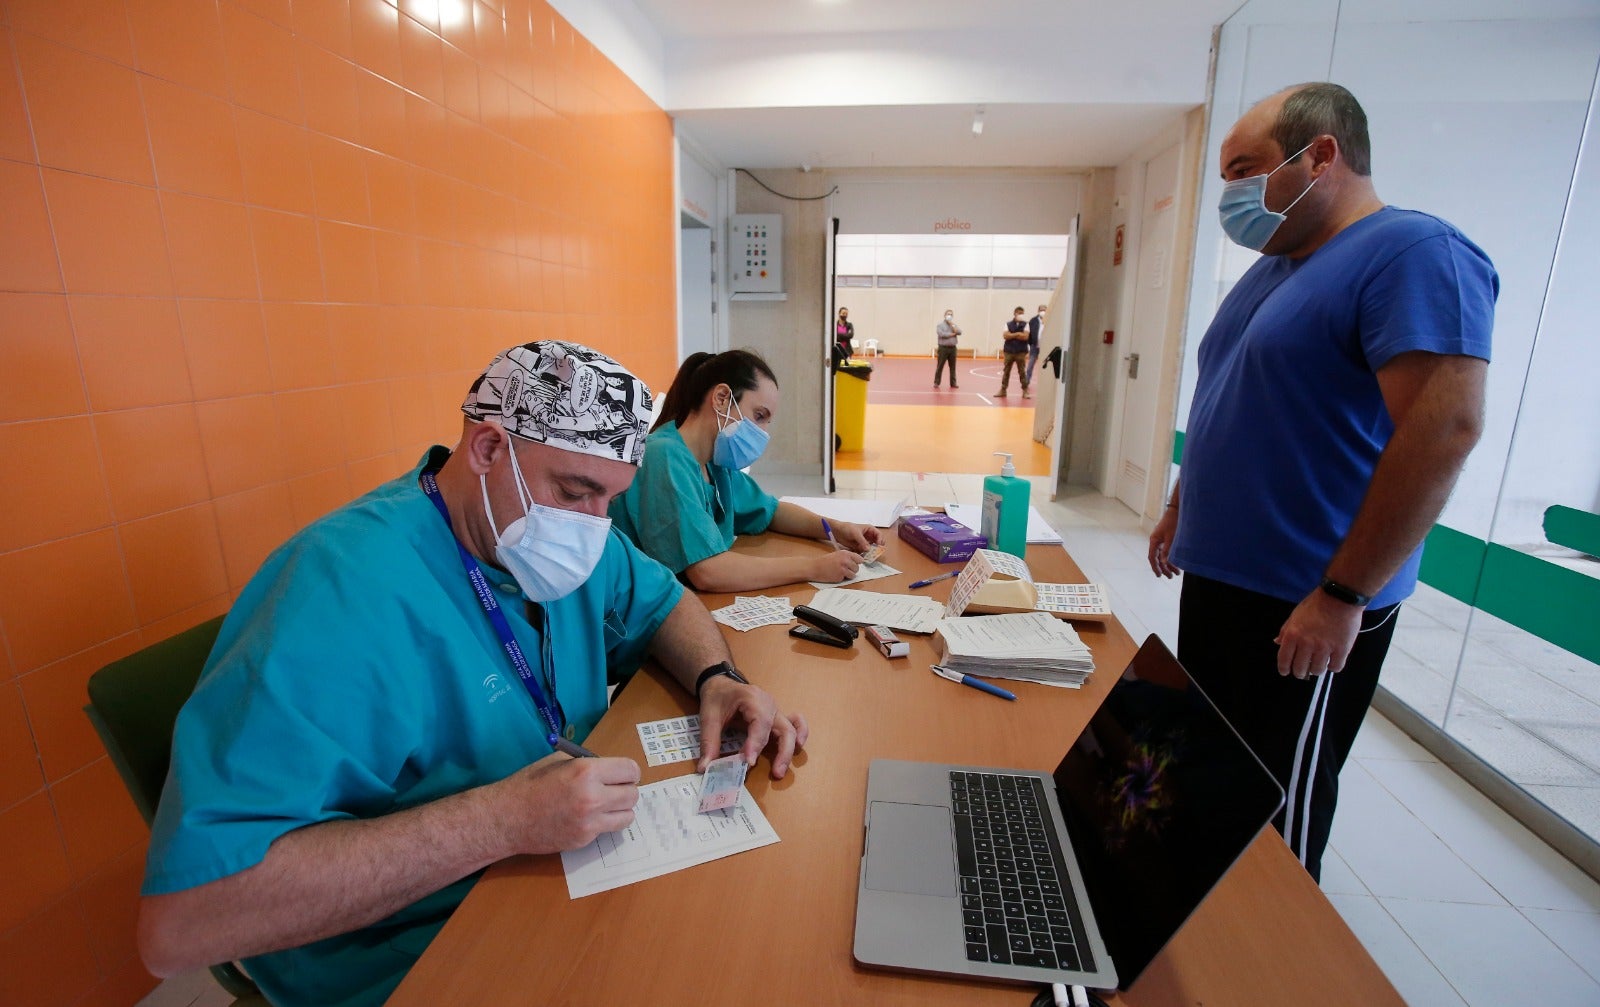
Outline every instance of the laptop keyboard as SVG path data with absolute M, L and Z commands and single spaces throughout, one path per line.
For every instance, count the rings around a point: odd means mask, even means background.
M 1091 952 L 1081 940 L 1082 922 L 1058 839 L 1049 819 L 1042 781 L 1035 777 L 959 771 L 949 772 L 967 955 L 968 960 L 1075 971 L 1091 971 L 1095 968 Z

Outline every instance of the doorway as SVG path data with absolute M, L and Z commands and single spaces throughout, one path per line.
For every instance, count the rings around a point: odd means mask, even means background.
M 993 451 L 1012 453 L 1018 474 L 1047 477 L 1052 473 L 1058 403 L 1056 370 L 1043 365 L 1042 358 L 1061 339 L 1073 311 L 1057 292 L 1073 241 L 1070 235 L 872 234 L 839 234 L 831 311 L 848 307 L 854 328 L 854 358 L 874 367 L 867 386 L 865 434 L 859 449 L 837 452 L 833 463 L 841 470 L 988 474 L 999 469 Z M 1024 321 L 1036 317 L 1040 304 L 1050 304 L 1049 323 L 1041 333 L 1041 362 L 1035 366 L 1031 395 L 1025 398 L 1018 375 L 1013 375 L 1002 398 L 1002 339 L 1015 307 L 1022 306 Z M 936 329 L 948 310 L 959 332 L 954 374 L 946 370 L 934 387 Z M 1047 375 L 1050 379 L 1049 418 L 1039 423 L 1036 411 Z
M 1117 400 L 1121 401 L 1120 430 L 1115 458 L 1115 496 L 1137 514 L 1145 511 L 1157 417 L 1160 410 L 1160 364 L 1169 327 L 1173 299 L 1171 287 L 1179 215 L 1178 198 L 1181 144 L 1177 142 L 1152 158 L 1144 166 L 1131 326 L 1118 377 Z
M 716 352 L 715 322 L 716 298 L 713 259 L 713 230 L 705 223 L 686 213 L 681 213 L 680 225 L 679 360 L 695 352 Z

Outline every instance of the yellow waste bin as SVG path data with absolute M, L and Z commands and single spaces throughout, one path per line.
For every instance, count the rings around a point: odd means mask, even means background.
M 834 399 L 836 444 L 839 451 L 863 451 L 868 383 L 873 369 L 869 364 L 840 364 L 834 375 Z

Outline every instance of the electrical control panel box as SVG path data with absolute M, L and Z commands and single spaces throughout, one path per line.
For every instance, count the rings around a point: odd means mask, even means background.
M 784 289 L 782 261 L 782 214 L 735 214 L 730 217 L 729 267 L 730 293 L 782 293 Z

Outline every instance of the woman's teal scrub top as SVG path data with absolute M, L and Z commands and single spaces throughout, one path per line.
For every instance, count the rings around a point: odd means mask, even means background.
M 730 550 L 736 535 L 766 532 L 779 503 L 743 471 L 711 463 L 703 468 L 682 438 L 675 424 L 667 422 L 649 436 L 641 468 L 628 490 L 611 501 L 609 513 L 615 527 L 629 537 L 640 549 L 679 576 L 691 565 Z M 709 469 L 710 481 L 703 474 Z

